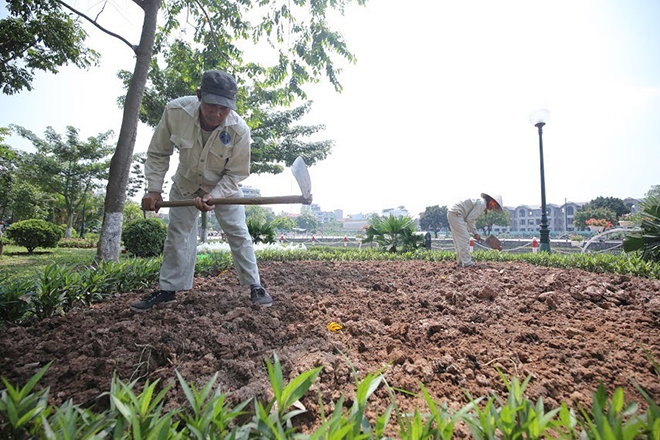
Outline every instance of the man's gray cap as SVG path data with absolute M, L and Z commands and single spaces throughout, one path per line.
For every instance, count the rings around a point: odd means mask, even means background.
M 236 105 L 237 85 L 235 79 L 229 74 L 225 72 L 217 70 L 209 70 L 204 73 L 201 82 L 201 98 L 203 102 L 210 104 L 216 104 L 226 106 L 236 111 Z

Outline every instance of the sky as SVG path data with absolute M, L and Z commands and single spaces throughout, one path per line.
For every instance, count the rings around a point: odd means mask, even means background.
M 487 192 L 502 195 L 504 206 L 541 205 L 539 135 L 529 118 L 533 111 L 544 107 L 551 115 L 542 133 L 547 203 L 586 202 L 598 196 L 642 198 L 651 187 L 660 183 L 660 2 L 656 0 L 462 1 L 434 0 L 370 0 L 365 7 L 351 5 L 343 16 L 331 16 L 332 25 L 341 32 L 358 63 L 341 65 L 342 93 L 337 93 L 326 80 L 307 88 L 314 107 L 303 123 L 326 125 L 322 138 L 335 140 L 331 156 L 310 168 L 314 201 L 323 211 L 343 210 L 343 215 L 376 212 L 403 205 L 415 218 L 429 206 L 446 205 Z M 67 65 L 57 74 L 37 73 L 33 90 L 12 96 L 0 95 L 0 126 L 22 125 L 41 136 L 48 125 L 63 134 L 67 125 L 79 128 L 82 138 L 110 130 L 119 132 L 122 114 L 115 101 L 124 92 L 115 73 L 120 69 L 133 70 L 134 60 L 129 47 L 89 26 L 89 45 L 102 53 L 101 64 L 86 71 Z M 143 16 L 130 0 L 111 0 L 99 21 L 131 41 L 138 41 Z M 299 194 L 298 186 L 288 170 L 276 176 L 252 175 L 243 184 L 260 189 L 263 196 Z M 146 151 L 153 129 L 140 125 L 134 151 Z M 93 16 L 102 4 L 78 0 L 71 4 Z M 32 145 L 13 135 L 5 141 L 14 148 L 30 151 Z M 273 211 L 299 212 L 300 205 L 278 205 Z M 264 53 L 247 48 L 246 57 L 257 59 Z M 0 17 L 5 17 L 4 2 L 0 2 Z

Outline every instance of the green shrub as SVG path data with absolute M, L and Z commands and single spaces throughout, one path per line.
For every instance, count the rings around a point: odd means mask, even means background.
M 0 279 L 0 327 L 5 323 L 13 324 L 18 322 L 30 311 L 32 306 L 27 299 L 25 293 L 32 287 L 33 283 L 31 280 L 18 280 Z
M 50 264 L 32 276 L 24 279 L 0 279 L 0 327 L 6 324 L 21 324 L 49 317 L 58 313 L 64 313 L 79 304 L 89 304 L 100 301 L 107 295 L 113 292 L 124 292 L 142 290 L 152 286 L 157 281 L 162 260 L 157 257 L 147 259 L 131 259 L 120 262 L 104 262 L 97 267 L 85 266 L 81 268 L 73 268 L 69 265 Z M 225 263 L 225 268 L 231 264 L 231 257 L 227 256 L 229 263 Z
M 64 238 L 59 241 L 57 247 L 62 248 L 96 248 L 98 239 L 87 237 L 85 238 Z
M 387 218 L 374 217 L 366 230 L 366 237 L 362 243 L 368 243 L 375 242 L 384 249 L 390 252 L 402 252 L 412 251 L 422 246 L 423 237 L 415 233 L 415 224 L 412 218 L 407 216 L 397 217 L 391 215 Z
M 249 217 L 246 221 L 249 233 L 254 243 L 274 243 L 274 228 L 267 222 L 253 217 Z
M 6 235 L 11 241 L 17 245 L 26 247 L 29 254 L 33 252 L 35 248 L 39 247 L 46 248 L 53 248 L 57 246 L 58 241 L 62 238 L 63 234 L 59 226 L 53 224 L 40 219 L 32 219 L 17 222 L 11 225 L 6 231 Z
M 122 235 L 122 240 L 127 251 L 132 254 L 139 257 L 149 257 L 158 256 L 162 254 L 167 232 L 166 231 L 166 225 L 160 220 L 153 217 L 145 219 L 141 219 L 130 222 L 123 230 Z

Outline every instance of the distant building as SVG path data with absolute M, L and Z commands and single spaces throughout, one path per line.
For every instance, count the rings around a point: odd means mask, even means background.
M 310 205 L 302 205 L 301 212 L 304 213 L 309 213 L 314 216 L 319 224 L 327 223 L 335 219 L 335 212 L 322 211 L 319 205 L 314 203 Z
M 540 205 L 520 205 L 516 207 L 503 207 L 509 212 L 511 221 L 509 227 L 493 226 L 493 233 L 539 233 L 542 213 Z M 546 204 L 548 225 L 551 233 L 557 233 L 561 234 L 574 232 L 579 230 L 575 225 L 573 220 L 576 212 L 587 203 L 581 202 L 568 202 L 562 205 L 552 204 Z M 627 198 L 623 200 L 625 205 L 630 209 L 632 213 L 638 212 L 641 200 L 632 198 Z
M 343 226 L 344 230 L 352 232 L 358 232 L 364 230 L 369 224 L 370 220 L 375 213 L 364 214 L 360 213 L 358 214 L 348 214 L 347 218 L 343 219 Z
M 520 205 L 514 208 L 510 207 L 503 208 L 509 212 L 511 221 L 508 229 L 497 225 L 493 229 L 494 232 L 531 233 L 539 232 L 542 213 L 541 206 L 537 205 Z M 573 223 L 573 219 L 575 212 L 585 203 L 579 203 L 569 202 L 564 205 L 546 204 L 546 212 L 549 229 L 553 232 L 571 232 L 577 230 Z
M 244 197 L 261 197 L 261 194 L 259 189 L 253 188 L 249 186 L 244 186 L 238 185 L 240 186 L 243 193 Z

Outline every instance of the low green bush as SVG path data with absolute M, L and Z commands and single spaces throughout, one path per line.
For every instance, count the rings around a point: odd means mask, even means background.
M 5 232 L 8 239 L 16 245 L 26 247 L 30 254 L 38 247 L 47 248 L 52 248 L 56 247 L 58 242 L 63 236 L 63 232 L 59 226 L 39 219 L 31 219 L 13 223 Z
M 86 237 L 87 238 L 63 238 L 58 242 L 57 247 L 64 248 L 96 248 L 98 241 L 98 239 Z
M 139 257 L 154 257 L 162 254 L 167 232 L 165 223 L 159 219 L 152 217 L 144 219 L 140 219 L 130 222 L 123 228 L 122 235 L 122 240 L 127 251 L 133 255 Z

